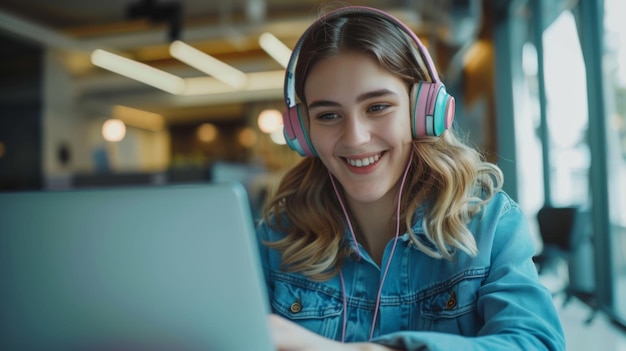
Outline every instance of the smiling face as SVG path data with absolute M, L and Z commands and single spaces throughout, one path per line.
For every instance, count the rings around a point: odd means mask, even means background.
M 410 108 L 408 91 L 404 81 L 385 70 L 370 56 L 358 53 L 343 53 L 317 62 L 308 74 L 304 89 L 308 110 L 310 139 L 321 160 L 342 185 L 349 200 L 367 204 L 382 201 L 391 201 L 395 196 L 399 180 L 407 164 L 410 153 L 412 140 L 409 112 Z

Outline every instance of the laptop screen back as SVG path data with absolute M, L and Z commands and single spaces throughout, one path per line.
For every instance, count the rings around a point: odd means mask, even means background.
M 0 345 L 5 349 L 30 349 L 203 350 L 272 350 L 265 319 L 269 309 L 264 288 L 250 209 L 244 188 L 235 184 L 216 184 L 44 192 L 0 193 L 0 325 Z

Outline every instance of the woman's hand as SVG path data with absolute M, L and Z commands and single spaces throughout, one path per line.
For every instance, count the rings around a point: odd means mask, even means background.
M 292 322 L 277 315 L 273 314 L 268 317 L 271 336 L 278 351 L 390 351 L 393 350 L 377 344 L 365 343 L 355 343 L 345 344 L 328 339 L 318 335 Z

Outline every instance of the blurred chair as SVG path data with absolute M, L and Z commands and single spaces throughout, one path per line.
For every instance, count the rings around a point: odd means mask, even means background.
M 544 206 L 537 212 L 537 220 L 540 233 L 543 243 L 543 250 L 533 258 L 538 270 L 539 274 L 543 274 L 548 270 L 557 268 L 559 263 L 565 262 L 567 267 L 567 282 L 563 290 L 555 292 L 554 295 L 565 293 L 564 306 L 574 297 L 591 307 L 592 312 L 585 322 L 590 323 L 593 319 L 597 310 L 597 304 L 595 296 L 595 290 L 591 223 L 588 212 L 582 211 L 576 206 L 560 207 Z

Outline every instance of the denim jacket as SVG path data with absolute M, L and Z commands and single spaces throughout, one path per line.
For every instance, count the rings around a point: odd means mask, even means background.
M 406 233 L 400 236 L 393 251 L 394 238 L 387 244 L 381 267 L 385 267 L 391 258 L 390 265 L 383 284 L 372 342 L 407 350 L 489 350 L 565 350 L 565 344 L 561 324 L 550 293 L 540 282 L 532 259 L 535 249 L 525 218 L 517 204 L 501 191 L 469 222 L 468 227 L 475 237 L 479 251 L 476 258 L 457 250 L 453 261 L 432 258 L 416 248 Z M 281 258 L 278 252 L 263 245 L 263 241 L 277 241 L 285 235 L 271 228 L 263 221 L 258 228 L 262 262 L 272 311 L 328 338 L 341 340 L 345 321 L 345 342 L 370 340 L 370 332 L 383 271 L 360 246 L 361 256 L 354 255 L 346 259 L 342 268 L 343 286 L 339 274 L 325 282 L 313 281 L 300 274 L 283 272 L 280 268 Z M 413 231 L 423 243 L 427 243 L 423 229 L 423 210 L 418 209 Z M 344 296 L 347 308 L 344 315 Z M 346 233 L 347 241 L 352 235 Z

